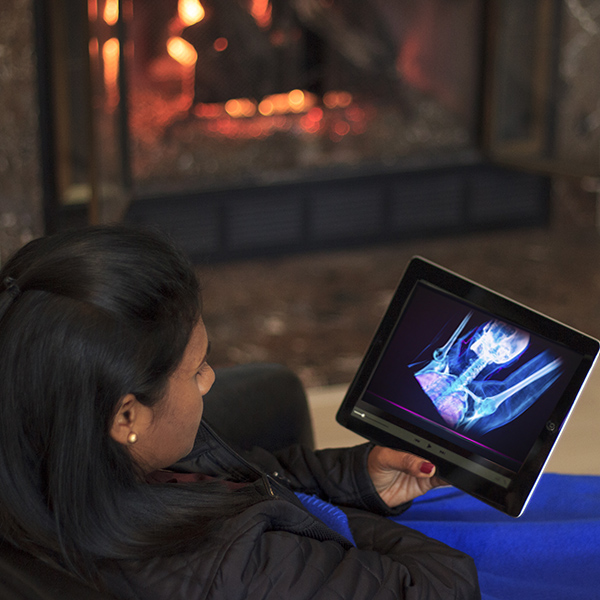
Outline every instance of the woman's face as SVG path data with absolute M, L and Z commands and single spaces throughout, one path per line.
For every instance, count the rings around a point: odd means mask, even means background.
M 138 436 L 137 442 L 129 446 L 135 460 L 147 473 L 171 465 L 191 451 L 201 419 L 203 410 L 203 397 L 213 385 L 215 377 L 214 371 L 207 362 L 209 344 L 204 324 L 201 319 L 194 328 L 180 364 L 170 377 L 165 397 L 151 408 L 137 404 L 138 415 L 132 429 Z

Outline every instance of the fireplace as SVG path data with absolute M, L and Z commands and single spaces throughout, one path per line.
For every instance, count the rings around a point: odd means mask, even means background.
M 493 104 L 489 99 L 490 28 L 502 20 L 483 0 L 104 0 L 51 0 L 47 4 L 45 44 L 49 47 L 54 119 L 49 146 L 55 149 L 56 194 L 60 200 L 58 226 L 83 212 L 91 222 L 121 220 L 157 226 L 170 231 L 194 257 L 228 258 L 394 240 L 412 236 L 543 222 L 547 216 L 548 179 L 493 163 L 485 152 L 486 112 Z M 521 113 L 529 115 L 528 98 L 519 95 Z M 517 115 L 520 137 L 529 135 Z

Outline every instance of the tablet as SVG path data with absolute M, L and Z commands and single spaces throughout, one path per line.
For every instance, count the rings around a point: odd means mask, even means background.
M 378 444 L 407 451 L 427 459 L 436 465 L 438 475 L 449 483 L 509 515 L 516 517 L 522 513 L 595 361 L 599 347 L 598 341 L 554 320 L 422 258 L 416 257 L 411 260 L 338 412 L 337 419 L 341 425 Z

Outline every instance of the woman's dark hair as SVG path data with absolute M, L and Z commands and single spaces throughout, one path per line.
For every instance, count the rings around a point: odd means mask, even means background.
M 222 516 L 250 502 L 249 498 L 214 485 L 209 494 L 198 494 L 187 486 L 152 486 L 144 484 L 128 450 L 110 438 L 109 429 L 120 400 L 130 392 L 145 405 L 154 406 L 164 394 L 169 376 L 179 363 L 201 311 L 199 287 L 194 271 L 186 258 L 160 235 L 114 226 L 74 230 L 34 240 L 17 252 L 0 271 L 0 536 L 94 584 L 98 579 L 95 563 L 100 559 L 141 558 L 159 553 L 174 553 L 186 548 L 191 537 L 209 533 Z

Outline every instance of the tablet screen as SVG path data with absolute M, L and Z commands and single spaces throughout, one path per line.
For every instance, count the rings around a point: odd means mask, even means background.
M 564 331 L 575 332 L 517 304 L 512 311 L 512 302 L 472 283 L 459 289 L 459 294 L 425 279 L 415 278 L 414 284 L 398 288 L 394 309 L 386 317 L 357 379 L 351 387 L 345 403 L 352 412 L 340 421 L 347 427 L 352 420 L 368 424 L 367 437 L 379 441 L 376 431 L 381 431 L 388 443 L 391 436 L 400 442 L 399 446 L 432 460 L 451 481 L 507 512 L 520 512 L 544 464 L 592 363 L 586 344 L 580 345 L 580 334 L 564 335 Z M 522 492 L 522 507 L 506 509 L 503 497 L 514 491 L 515 481 Z M 450 282 L 444 275 L 441 284 Z

